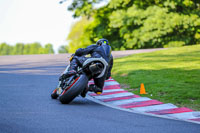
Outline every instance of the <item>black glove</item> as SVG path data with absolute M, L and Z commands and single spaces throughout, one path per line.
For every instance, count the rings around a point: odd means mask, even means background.
M 70 77 L 71 76 L 76 74 L 77 72 L 74 70 L 70 70 L 72 71 L 69 71 L 61 76 L 60 75 L 59 81 L 61 79 L 62 80 Z
M 64 78 L 64 74 L 59 77 L 59 81 L 62 81 Z

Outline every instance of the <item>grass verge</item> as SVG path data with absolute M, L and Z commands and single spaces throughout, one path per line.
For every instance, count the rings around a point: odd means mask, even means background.
M 200 110 L 200 45 L 194 45 L 192 46 L 188 46 L 158 51 L 150 53 L 136 54 L 122 58 L 118 58 L 114 60 L 114 65 L 112 71 L 112 77 L 119 82 L 122 86 L 122 88 L 126 89 L 134 93 L 139 95 L 140 84 L 144 83 L 147 94 L 141 96 L 147 97 L 158 100 L 165 103 L 172 103 L 178 106 L 184 106 L 196 110 Z

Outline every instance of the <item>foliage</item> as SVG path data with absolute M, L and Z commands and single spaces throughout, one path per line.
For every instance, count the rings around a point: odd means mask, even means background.
M 54 52 L 52 44 L 46 44 L 43 48 L 40 43 L 32 43 L 28 44 L 18 43 L 14 46 L 8 45 L 10 44 L 2 43 L 0 45 L 0 55 L 17 55 L 32 54 L 53 54 Z
M 151 97 L 149 98 L 156 99 L 162 102 L 167 103 L 173 103 L 179 106 L 185 106 L 191 108 L 195 110 L 200 110 L 200 81 L 199 83 L 200 75 L 200 45 L 194 45 L 192 46 L 186 46 L 178 48 L 172 48 L 149 53 L 135 54 L 127 57 L 115 59 L 114 64 L 112 71 L 112 77 L 119 82 L 123 87 L 123 85 L 127 87 L 123 89 L 127 89 L 135 94 L 139 95 L 140 84 L 143 83 L 148 94 L 140 96 Z
M 109 24 L 113 28 L 120 28 L 119 32 L 121 37 L 124 38 L 125 42 L 123 46 L 128 49 L 135 48 L 143 48 L 162 47 L 166 44 L 171 43 L 169 42 L 179 41 L 183 42 L 185 44 L 191 44 L 196 43 L 195 40 L 194 35 L 197 33 L 200 26 L 200 18 L 196 15 L 191 14 L 190 16 L 171 12 L 171 13 L 165 8 L 161 8 L 157 6 L 151 6 L 146 9 L 147 10 L 139 9 L 135 6 L 134 6 L 132 7 L 131 7 L 125 12 L 121 10 L 114 12 L 110 17 L 113 21 Z M 123 17 L 118 16 L 121 14 L 124 14 Z
M 78 12 L 82 12 L 75 16 L 77 17 L 82 15 L 82 19 L 72 27 L 71 33 L 75 36 L 77 32 L 76 38 L 70 37 L 70 34 L 67 39 L 74 43 L 70 45 L 70 52 L 74 52 L 78 48 L 87 46 L 101 38 L 106 38 L 110 41 L 111 47 L 115 50 L 133 49 L 142 48 L 170 47 L 173 46 L 181 46 L 193 44 L 196 44 L 200 42 L 200 2 L 196 0 L 134 0 L 110 0 L 110 2 L 106 5 L 97 9 L 92 7 L 84 13 L 84 8 L 89 8 L 87 4 L 78 4 L 78 6 L 73 6 L 73 11 Z M 87 3 L 91 6 L 100 1 L 83 0 L 85 1 L 81 3 Z M 92 20 L 91 17 L 87 22 L 86 18 L 92 16 Z M 75 0 L 72 2 L 76 2 L 80 0 Z
M 5 43 L 1 43 L 3 44 L 0 44 L 0 55 L 10 55 L 12 53 L 13 49 L 13 47 Z
M 92 20 L 88 20 L 87 18 L 83 17 L 82 19 L 73 25 L 71 30 L 70 34 L 69 34 L 67 39 L 71 41 L 69 41 L 69 46 L 68 50 L 70 53 L 74 52 L 77 48 L 87 46 L 89 44 L 91 44 L 91 41 L 89 37 L 90 33 L 86 31 L 88 30 L 85 29 L 87 29 L 89 24 L 90 24 Z
M 58 52 L 59 53 L 68 53 L 69 48 L 67 44 L 66 46 L 64 45 L 63 45 L 59 47 Z
M 72 3 L 68 8 L 68 10 L 73 11 L 74 11 L 73 17 L 76 17 L 74 18 L 82 16 L 87 16 L 89 18 L 92 14 L 94 11 L 94 4 L 100 3 L 100 2 L 104 0 L 73 0 Z
M 44 48 L 40 48 L 44 51 L 41 53 L 50 54 L 54 54 L 54 52 L 53 45 L 49 43 L 45 45 Z

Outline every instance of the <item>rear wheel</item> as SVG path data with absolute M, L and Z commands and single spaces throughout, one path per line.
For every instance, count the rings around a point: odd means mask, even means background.
M 72 81 L 72 83 L 69 87 L 65 89 L 59 97 L 60 102 L 64 104 L 68 104 L 69 103 L 84 90 L 87 85 L 88 81 L 88 79 L 86 75 L 82 74 L 81 76 L 74 79 L 74 81 Z

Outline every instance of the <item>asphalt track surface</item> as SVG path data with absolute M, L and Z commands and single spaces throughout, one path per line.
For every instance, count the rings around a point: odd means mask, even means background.
M 200 133 L 200 125 L 194 123 L 190 123 L 182 121 L 171 120 L 127 112 L 107 107 L 93 102 L 84 98 L 78 97 L 70 104 L 68 105 L 61 104 L 58 100 L 51 100 L 50 95 L 51 91 L 56 87 L 59 75 L 64 69 L 68 63 L 67 58 L 70 55 L 64 54 L 59 55 L 37 55 L 15 56 L 1 56 L 0 59 L 0 127 L 0 133 L 103 133 L 170 133 L 168 132 L 177 133 Z

